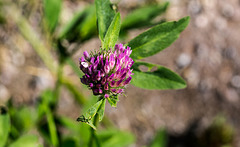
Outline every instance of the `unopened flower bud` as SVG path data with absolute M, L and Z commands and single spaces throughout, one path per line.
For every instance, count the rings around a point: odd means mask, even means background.
M 84 57 L 86 60 L 90 58 L 90 57 L 87 51 L 84 51 L 83 53 Z

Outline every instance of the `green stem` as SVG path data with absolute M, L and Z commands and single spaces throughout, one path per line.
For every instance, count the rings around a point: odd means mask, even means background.
M 50 108 L 47 108 L 46 113 L 48 124 L 49 129 L 50 133 L 51 143 L 52 141 L 53 146 L 58 146 L 59 142 L 58 138 L 56 125 L 54 120 L 54 116 L 53 115 L 49 109 Z
M 56 86 L 55 86 L 53 98 L 54 110 L 55 108 L 55 107 L 59 98 L 60 91 L 61 85 L 62 85 L 61 80 L 63 76 L 63 68 L 64 64 L 60 63 L 58 67 L 57 76 Z
M 100 143 L 96 135 L 96 130 L 91 127 L 90 130 L 91 128 L 91 137 L 89 141 L 89 147 L 93 147 L 94 140 L 96 143 L 97 147 L 101 147 Z M 94 118 L 94 120 L 93 125 L 97 127 L 95 128 L 97 128 L 99 116 L 97 113 Z
M 54 93 L 51 92 L 53 91 L 48 91 L 48 95 L 47 93 L 43 95 L 42 100 L 43 100 L 41 108 L 44 111 L 43 114 L 46 115 L 48 128 L 49 131 L 50 141 L 52 145 L 52 146 L 57 147 L 59 144 L 59 140 L 58 136 L 57 129 L 54 118 L 54 112 L 51 110 L 50 105 L 51 104 L 52 104 L 52 98 L 54 97 Z M 39 118 L 41 121 L 42 117 L 42 116 L 40 116 Z M 51 100 L 49 100 L 50 98 Z
M 98 147 L 102 147 L 101 146 L 96 134 L 96 130 L 91 127 L 90 130 L 91 128 L 91 137 L 89 141 L 89 147 L 93 147 L 94 140 L 96 142 L 96 146 Z M 95 120 L 93 120 L 93 124 L 97 129 L 97 127 L 99 120 L 99 115 L 97 112 L 96 114 L 93 119 Z M 101 97 L 100 95 L 99 100 L 99 101 L 105 97 Z

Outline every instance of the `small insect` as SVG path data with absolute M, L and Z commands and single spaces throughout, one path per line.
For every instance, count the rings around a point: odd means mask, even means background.
M 4 115 L 7 114 L 7 110 L 6 107 L 2 106 L 0 106 L 0 115 Z
M 85 118 L 82 114 L 81 116 L 77 118 L 77 122 L 78 121 L 86 123 L 89 123 L 90 119 Z

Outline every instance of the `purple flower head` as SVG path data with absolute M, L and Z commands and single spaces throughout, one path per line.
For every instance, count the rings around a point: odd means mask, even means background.
M 83 54 L 79 61 L 80 67 L 80 68 L 83 72 L 85 75 L 81 78 L 81 82 L 86 85 L 92 90 L 94 95 L 101 95 L 106 98 L 110 97 L 112 95 L 120 94 L 124 92 L 124 90 L 126 87 L 130 82 L 132 78 L 133 73 L 131 68 L 134 62 L 130 57 L 130 56 L 132 52 L 131 48 L 127 46 L 127 47 L 123 46 L 123 44 L 116 44 L 114 48 L 109 50 L 104 50 L 99 52 L 95 54 L 88 54 L 87 50 Z

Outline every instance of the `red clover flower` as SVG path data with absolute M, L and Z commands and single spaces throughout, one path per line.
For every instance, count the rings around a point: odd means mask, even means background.
M 115 49 L 105 50 L 101 50 L 98 52 L 94 54 L 93 53 L 89 55 L 87 51 L 84 52 L 82 57 L 79 60 L 80 68 L 83 72 L 85 75 L 81 78 L 80 78 L 82 83 L 86 85 L 92 90 L 94 95 L 101 95 L 105 97 L 106 98 L 110 97 L 112 95 L 117 95 L 122 93 L 127 85 L 129 84 L 132 78 L 131 75 L 133 75 L 132 70 L 131 68 L 134 62 L 130 57 L 130 55 L 132 51 L 130 47 L 128 46 L 123 46 L 123 44 L 116 44 L 114 48 Z

